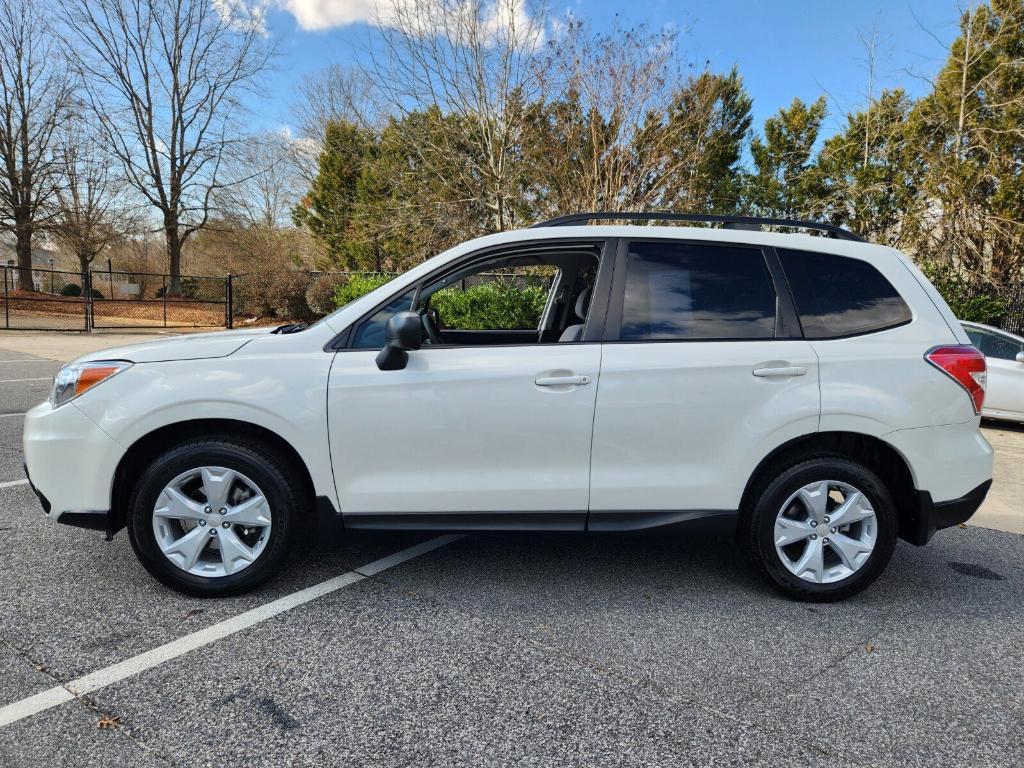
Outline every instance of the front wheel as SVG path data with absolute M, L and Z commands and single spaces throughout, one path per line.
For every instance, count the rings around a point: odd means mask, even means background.
M 820 602 L 840 600 L 858 593 L 872 583 L 887 565 L 895 546 L 897 530 L 896 510 L 888 489 L 876 474 L 859 463 L 839 457 L 819 457 L 806 460 L 784 469 L 756 498 L 751 515 L 745 516 L 740 532 L 741 540 L 755 563 L 782 592 L 795 599 Z
M 178 445 L 161 454 L 143 471 L 130 496 L 128 530 L 132 546 L 145 568 L 161 582 L 175 590 L 198 596 L 224 596 L 248 591 L 270 579 L 280 570 L 288 548 L 301 488 L 290 465 L 268 447 L 246 441 L 206 438 Z

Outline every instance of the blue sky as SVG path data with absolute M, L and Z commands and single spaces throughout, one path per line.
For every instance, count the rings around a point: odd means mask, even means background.
M 614 25 L 617 14 L 624 27 L 645 22 L 656 29 L 670 24 L 682 32 L 680 49 L 684 65 L 702 66 L 706 60 L 718 72 L 737 64 L 754 101 L 754 125 L 759 128 L 765 119 L 797 96 L 809 101 L 824 93 L 829 99 L 830 117 L 825 130 L 830 133 L 841 125 L 843 112 L 863 103 L 866 84 L 865 53 L 858 34 L 868 34 L 876 24 L 879 30 L 878 65 L 882 86 L 902 86 L 916 96 L 928 88 L 924 78 L 935 74 L 945 56 L 942 45 L 956 38 L 957 7 L 955 0 L 689 0 L 654 0 L 645 4 L 620 0 L 574 0 L 549 6 L 554 15 L 569 12 L 592 23 L 599 30 Z M 375 0 L 277 0 L 278 6 L 267 15 L 268 30 L 281 50 L 275 70 L 264 78 L 263 97 L 253 104 L 256 122 L 269 129 L 288 126 L 295 85 L 306 75 L 331 62 L 347 63 L 373 39 L 373 30 L 365 22 L 341 23 L 350 18 L 366 18 Z M 321 29 L 304 29 L 298 18 L 307 26 L 325 26 Z

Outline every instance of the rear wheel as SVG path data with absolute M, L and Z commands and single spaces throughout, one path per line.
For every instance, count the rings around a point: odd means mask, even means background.
M 844 458 L 823 456 L 806 460 L 785 468 L 757 495 L 751 514 L 745 516 L 739 536 L 756 565 L 782 592 L 796 599 L 811 601 L 833 601 L 849 597 L 870 585 L 887 565 L 895 546 L 897 527 L 895 507 L 887 488 L 874 472 L 860 464 Z
M 176 446 L 156 458 L 141 474 L 129 501 L 129 536 L 134 550 L 145 568 L 163 583 L 179 591 L 198 596 L 236 595 L 262 584 L 280 570 L 289 543 L 301 487 L 289 463 L 268 447 L 254 443 L 208 438 Z

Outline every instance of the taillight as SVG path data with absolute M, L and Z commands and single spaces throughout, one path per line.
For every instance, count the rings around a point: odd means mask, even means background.
M 984 355 L 974 347 L 969 345 L 937 346 L 926 353 L 925 359 L 959 384 L 970 396 L 976 415 L 981 412 L 984 400 L 987 375 L 987 369 Z

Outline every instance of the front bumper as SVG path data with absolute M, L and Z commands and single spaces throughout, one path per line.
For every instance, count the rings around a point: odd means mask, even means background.
M 978 509 L 984 501 L 991 486 L 992 480 L 987 480 L 962 497 L 948 501 L 934 502 L 929 491 L 918 491 L 918 508 L 916 518 L 904 537 L 911 543 L 921 546 L 927 543 L 936 531 L 966 522 Z
M 76 526 L 111 532 L 109 522 L 113 481 L 117 466 L 125 451 L 72 403 L 54 409 L 47 403 L 41 403 L 26 414 L 24 428 L 24 449 L 26 474 L 49 519 Z

